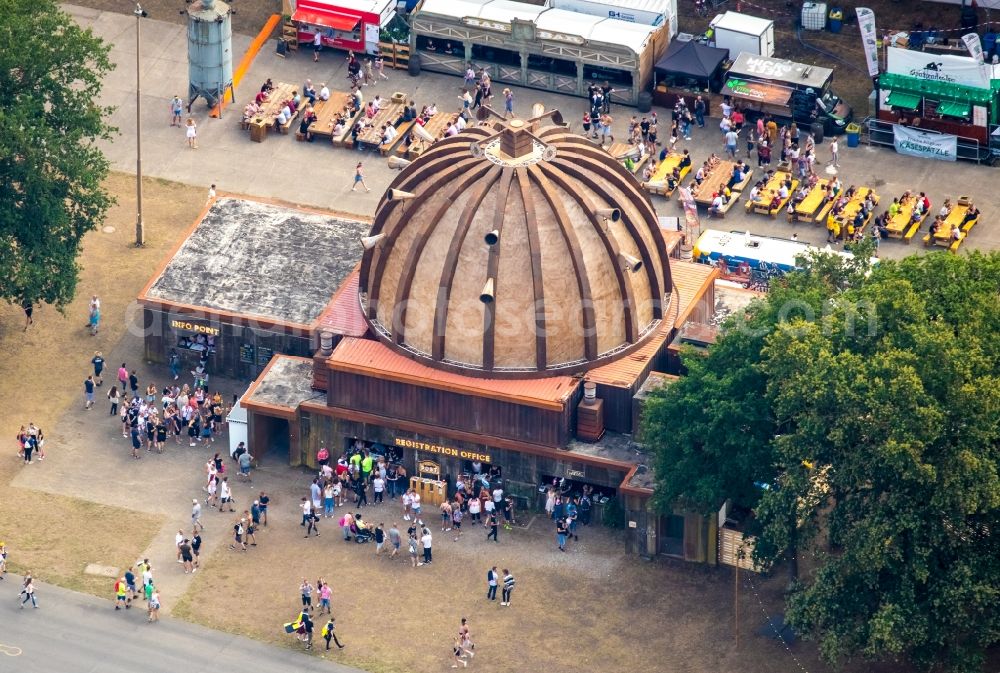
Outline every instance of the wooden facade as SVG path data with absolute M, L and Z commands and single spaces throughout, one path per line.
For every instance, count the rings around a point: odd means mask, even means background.
M 218 314 L 202 311 L 196 316 L 178 311 L 160 310 L 147 306 L 143 311 L 144 339 L 144 357 L 148 362 L 166 363 L 171 349 L 176 349 L 182 360 L 183 372 L 194 368 L 202 356 L 201 352 L 178 347 L 182 339 L 200 334 L 210 334 L 214 340 L 214 353 L 208 354 L 208 372 L 242 380 L 252 380 L 262 372 L 275 353 L 299 356 L 311 356 L 314 350 L 312 335 L 307 331 L 277 327 L 268 328 L 247 325 Z
M 519 441 L 555 448 L 566 445 L 572 435 L 575 404 L 569 404 L 557 412 L 476 396 L 467 395 L 367 376 L 331 370 L 329 374 L 328 402 L 331 407 L 362 409 L 375 414 L 420 422 L 454 430 Z M 581 394 L 578 388 L 572 399 L 578 401 Z
M 582 44 L 574 44 L 556 40 L 527 20 L 512 19 L 509 24 L 474 25 L 459 19 L 418 12 L 414 15 L 411 30 L 411 52 L 420 53 L 421 67 L 431 71 L 463 76 L 468 62 L 486 70 L 493 82 L 511 84 L 566 94 L 586 97 L 588 83 L 606 79 L 598 73 L 606 71 L 620 71 L 630 74 L 631 84 L 616 83 L 612 99 L 617 104 L 636 105 L 640 93 L 651 88 L 654 64 L 665 51 L 669 40 L 669 31 L 666 24 L 653 34 L 647 48 L 638 55 L 622 45 L 587 41 Z M 490 62 L 488 58 L 476 58 L 473 53 L 473 46 L 500 49 L 517 52 L 521 61 L 518 65 Z M 551 58 L 576 64 L 576 73 L 551 72 L 530 67 L 533 57 Z M 441 44 L 454 43 L 463 45 L 460 54 L 422 49 L 418 37 L 437 39 Z

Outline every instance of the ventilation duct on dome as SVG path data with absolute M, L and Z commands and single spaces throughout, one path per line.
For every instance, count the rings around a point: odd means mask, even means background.
M 388 200 L 393 201 L 411 199 L 415 198 L 415 194 L 405 191 L 397 189 L 388 189 L 385 195 Z
M 486 244 L 490 246 L 496 245 L 499 240 L 499 231 L 495 229 L 486 234 L 484 238 Z
M 365 250 L 370 250 L 377 246 L 385 237 L 385 233 L 380 233 L 374 236 L 362 237 L 360 240 L 362 245 Z
M 623 253 L 619 253 L 618 258 L 619 263 L 624 270 L 627 270 L 633 273 L 638 272 L 642 266 L 642 261 L 629 255 Z
M 480 295 L 480 301 L 485 304 L 489 304 L 493 303 L 495 298 L 494 289 L 495 284 L 493 278 L 489 278 L 485 284 Z
M 595 211 L 598 216 L 612 221 L 613 222 L 618 222 L 621 218 L 621 210 L 618 208 L 600 208 Z

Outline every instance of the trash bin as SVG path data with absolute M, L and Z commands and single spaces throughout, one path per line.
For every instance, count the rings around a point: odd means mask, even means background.
M 829 29 L 831 33 L 840 33 L 841 31 L 843 20 L 843 11 L 839 8 L 831 8 L 829 15 Z
M 854 147 L 858 147 L 860 142 L 860 135 L 861 127 L 855 123 L 847 124 L 846 130 L 847 142 L 847 146 L 852 148 Z
M 824 140 L 824 123 L 820 121 L 816 121 L 811 124 L 810 131 L 813 136 L 815 143 L 818 144 L 822 143 Z

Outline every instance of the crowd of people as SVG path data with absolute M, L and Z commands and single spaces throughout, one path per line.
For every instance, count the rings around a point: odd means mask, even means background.
M 214 443 L 216 434 L 223 428 L 225 408 L 221 392 L 210 393 L 207 384 L 208 377 L 202 363 L 191 373 L 194 378 L 194 385 L 173 383 L 160 388 L 151 382 L 141 391 L 137 373 L 123 362 L 117 372 L 117 385 L 112 385 L 106 394 L 109 404 L 109 415 L 119 419 L 123 438 L 129 439 L 133 459 L 141 458 L 141 449 L 161 453 L 171 437 L 178 446 L 183 442 L 182 437 L 187 435 L 189 446 Z M 85 409 L 93 408 L 96 387 L 103 385 L 104 358 L 99 350 L 92 359 L 93 373 L 84 381 Z M 176 351 L 171 356 L 171 368 L 177 380 Z

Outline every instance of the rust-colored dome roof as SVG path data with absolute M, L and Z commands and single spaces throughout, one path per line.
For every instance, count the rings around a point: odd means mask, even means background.
M 431 366 L 486 377 L 524 377 L 570 373 L 601 365 L 632 350 L 651 334 L 661 318 L 672 289 L 666 248 L 652 205 L 636 179 L 603 150 L 562 126 L 541 126 L 541 120 L 514 120 L 466 129 L 457 136 L 439 141 L 402 171 L 379 205 L 363 259 L 359 287 L 360 301 L 373 332 L 387 344 Z

